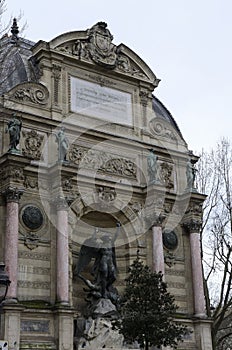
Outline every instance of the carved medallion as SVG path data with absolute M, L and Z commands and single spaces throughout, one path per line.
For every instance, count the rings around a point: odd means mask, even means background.
M 176 249 L 178 245 L 178 238 L 175 232 L 173 231 L 165 230 L 163 233 L 163 243 L 166 248 L 172 250 Z
M 44 221 L 44 218 L 42 213 L 40 209 L 36 206 L 32 205 L 27 205 L 29 206 L 25 206 L 22 211 L 22 220 L 25 226 L 30 229 L 33 230 L 38 230 L 42 225 Z

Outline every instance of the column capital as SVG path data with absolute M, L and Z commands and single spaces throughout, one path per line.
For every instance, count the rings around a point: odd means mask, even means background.
M 202 226 L 202 221 L 198 219 L 191 219 L 187 221 L 186 221 L 183 223 L 183 227 L 190 233 L 199 233 L 200 230 Z
M 145 220 L 148 226 L 151 227 L 155 226 L 160 227 L 162 226 L 162 224 L 166 217 L 165 215 L 161 213 L 157 214 L 158 213 L 154 212 L 149 214 L 145 217 Z
M 69 207 L 68 202 L 65 197 L 61 196 L 57 196 L 54 200 L 53 202 L 55 206 L 57 211 L 66 210 L 68 210 Z
M 5 198 L 7 202 L 14 202 L 18 203 L 24 191 L 25 190 L 16 187 L 10 186 L 9 186 L 4 190 L 3 189 L 2 194 Z

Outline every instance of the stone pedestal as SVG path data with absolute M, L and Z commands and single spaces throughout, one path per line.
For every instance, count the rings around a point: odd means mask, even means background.
M 118 315 L 116 308 L 109 299 L 102 298 L 95 301 L 87 310 L 87 314 L 88 316 L 77 319 L 77 328 L 74 337 L 74 342 L 77 350 L 86 349 L 84 350 L 91 349 L 105 349 L 109 348 L 114 349 L 123 349 L 123 335 L 116 330 L 112 330 L 112 320 L 119 316 Z
M 211 330 L 211 321 L 209 320 L 198 320 L 194 322 L 195 324 L 195 336 L 198 348 L 198 349 L 205 350 L 211 350 L 213 349 L 212 345 Z
M 64 308 L 60 308 L 55 311 L 56 316 L 56 320 L 55 324 L 56 332 L 55 330 L 57 344 L 58 344 L 57 350 L 73 349 L 73 310 Z
M 3 306 L 1 311 L 2 311 L 4 319 L 2 327 L 2 339 L 8 341 L 8 346 L 9 350 L 19 350 L 20 348 L 20 324 L 21 312 L 22 312 L 24 308 L 18 304 L 16 303 L 4 303 Z

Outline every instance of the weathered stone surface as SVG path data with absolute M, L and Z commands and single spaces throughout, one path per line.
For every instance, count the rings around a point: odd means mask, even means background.
M 123 349 L 123 336 L 116 331 L 112 329 L 112 325 L 110 320 L 103 318 L 99 317 L 95 319 L 89 317 L 85 323 L 85 327 L 82 338 L 75 338 L 76 348 L 78 349 L 100 349 L 104 348 L 115 349 Z

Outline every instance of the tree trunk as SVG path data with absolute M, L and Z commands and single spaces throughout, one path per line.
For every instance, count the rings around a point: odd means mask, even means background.
M 148 340 L 145 340 L 145 350 L 149 350 L 149 345 Z

